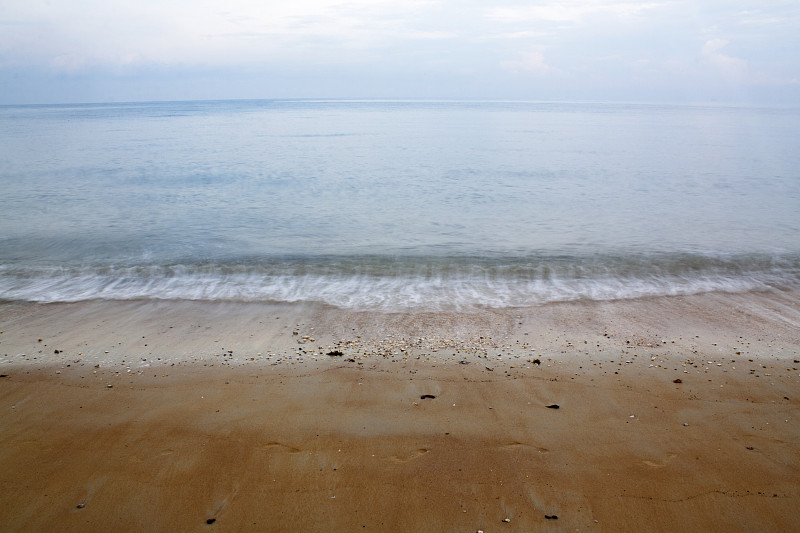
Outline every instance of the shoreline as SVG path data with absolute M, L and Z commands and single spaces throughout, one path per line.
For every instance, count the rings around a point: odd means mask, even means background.
M 4 472 L 0 518 L 9 530 L 120 530 L 410 531 L 651 530 L 800 530 L 800 486 L 796 474 L 800 459 L 800 299 L 795 291 L 771 291 L 560 304 L 462 313 L 383 313 L 346 311 L 322 305 L 159 301 L 98 301 L 64 304 L 1 303 L 0 313 L 0 465 Z

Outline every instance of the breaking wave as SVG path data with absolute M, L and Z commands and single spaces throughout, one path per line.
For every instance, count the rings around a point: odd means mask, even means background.
M 793 255 L 776 256 L 756 255 L 717 256 L 690 254 L 666 254 L 652 256 L 532 257 L 505 259 L 467 258 L 326 257 L 254 260 L 208 263 L 50 266 L 34 268 L 0 264 L 0 299 L 39 302 L 71 302 L 96 299 L 121 300 L 143 299 L 298 302 L 319 302 L 354 310 L 396 311 L 419 310 L 424 311 L 516 307 L 575 300 L 609 300 L 668 295 L 685 295 L 709 292 L 740 292 L 800 285 L 800 257 Z

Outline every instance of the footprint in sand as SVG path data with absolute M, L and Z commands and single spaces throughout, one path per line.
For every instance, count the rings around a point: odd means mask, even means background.
M 208 513 L 209 518 L 206 520 L 206 524 L 212 524 L 217 521 L 217 517 L 222 512 L 237 495 L 239 491 L 239 483 L 235 483 L 223 498 L 217 498 L 217 504 L 213 510 Z
M 399 454 L 388 457 L 388 461 L 389 460 L 395 463 L 404 463 L 420 457 L 430 451 L 426 448 L 420 448 L 409 453 L 403 454 Z
M 759 441 L 762 443 L 768 443 L 782 445 L 791 445 L 789 442 L 778 439 L 767 437 L 760 436 L 752 434 L 745 434 L 740 438 L 734 438 L 733 440 L 736 442 L 748 442 L 750 445 L 752 442 Z
M 272 441 L 258 447 L 258 449 L 266 451 L 283 451 L 289 453 L 297 453 L 301 451 L 300 449 L 289 445 L 273 441 Z
M 514 441 L 507 444 L 499 446 L 501 449 L 512 450 L 523 450 L 536 451 L 540 453 L 545 453 L 549 452 L 549 449 L 543 447 L 539 447 L 523 443 L 516 441 Z
M 676 454 L 668 454 L 667 458 L 660 463 L 652 461 L 646 460 L 643 461 L 644 464 L 651 467 L 660 468 L 665 467 L 670 461 L 676 457 Z
M 128 459 L 129 462 L 133 464 L 142 464 L 145 460 L 140 457 L 135 455 L 131 455 Z M 174 450 L 170 449 L 160 451 L 157 455 L 157 457 L 165 457 L 174 454 Z

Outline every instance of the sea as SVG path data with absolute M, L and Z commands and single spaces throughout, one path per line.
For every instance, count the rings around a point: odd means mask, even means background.
M 793 289 L 800 287 L 800 109 L 692 105 L 349 99 L 175 102 L 0 106 L 0 300 L 38 302 L 148 299 L 265 302 L 319 302 L 346 309 L 376 311 L 449 311 L 543 305 L 550 302 L 630 299 L 650 296 Z

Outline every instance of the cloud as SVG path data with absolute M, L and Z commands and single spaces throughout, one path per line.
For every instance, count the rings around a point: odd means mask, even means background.
M 0 0 L 0 101 L 13 89 L 20 95 L 49 75 L 55 95 L 60 80 L 76 84 L 81 79 L 155 87 L 171 85 L 188 95 L 197 84 L 191 77 L 214 81 L 236 79 L 235 87 L 252 87 L 252 94 L 271 94 L 282 80 L 285 95 L 302 90 L 326 91 L 335 86 L 340 94 L 386 93 L 488 96 L 509 94 L 540 97 L 545 84 L 555 94 L 591 99 L 597 94 L 637 99 L 636 86 L 701 99 L 723 87 L 748 86 L 769 82 L 786 84 L 800 76 L 800 6 L 786 0 L 704 0 L 499 0 L 489 3 L 478 0 L 272 0 Z M 163 98 L 149 93 L 141 98 Z
M 550 75 L 559 71 L 546 63 L 543 53 L 534 51 L 520 54 L 520 59 L 501 62 L 501 67 L 507 70 L 518 73 L 522 72 L 534 74 L 539 76 Z
M 553 36 L 552 32 L 540 32 L 524 30 L 522 31 L 510 32 L 494 34 L 487 37 L 487 39 L 528 39 Z
M 0 64 L 45 63 L 58 70 L 75 70 L 100 66 L 121 66 L 133 64 L 233 64 L 318 57 L 322 63 L 336 55 L 334 48 L 349 50 L 364 50 L 397 42 L 441 40 L 454 37 L 452 32 L 417 24 L 423 12 L 436 6 L 438 2 L 427 0 L 408 0 L 401 3 L 385 0 L 351 0 L 335 2 L 322 0 L 294 0 L 290 2 L 262 2 L 254 0 L 231 0 L 222 6 L 213 0 L 122 1 L 81 0 L 47 3 L 30 0 L 6 0 L 10 5 L 0 13 L 0 25 L 5 34 L 0 40 Z
M 540 21 L 566 23 L 575 23 L 580 22 L 590 16 L 601 14 L 609 14 L 616 17 L 633 17 L 638 16 L 649 10 L 659 7 L 663 3 L 598 0 L 566 0 L 568 1 L 546 2 L 533 6 L 498 7 L 488 10 L 486 15 L 489 19 L 500 22 L 513 23 Z
M 723 75 L 729 78 L 736 79 L 742 79 L 746 78 L 748 71 L 748 63 L 746 60 L 724 54 L 722 51 L 730 42 L 724 39 L 717 38 L 706 41 L 702 49 L 702 55 L 705 60 L 714 67 Z

